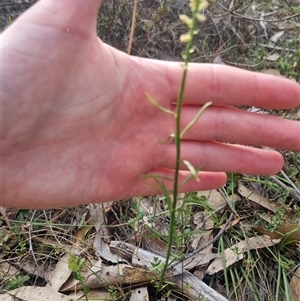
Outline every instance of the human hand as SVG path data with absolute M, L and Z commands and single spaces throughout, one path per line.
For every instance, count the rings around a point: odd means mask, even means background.
M 169 109 L 174 110 L 182 72 L 181 64 L 144 59 L 129 56 L 101 42 L 96 36 L 96 18 L 100 0 L 87 1 L 83 0 L 41 0 L 23 15 L 2 34 L 2 127 L 1 134 L 2 206 L 40 208 L 70 206 L 87 203 L 122 199 L 137 195 L 149 195 L 161 193 L 157 185 L 148 186 L 139 177 L 150 172 L 157 175 L 172 177 L 175 163 L 175 147 L 173 143 L 159 144 L 174 132 L 175 122 L 171 115 L 161 112 L 147 100 L 146 93 L 150 94 L 159 104 Z M 266 108 L 292 108 L 300 104 L 300 92 L 299 85 L 284 79 L 223 66 L 190 64 L 182 113 L 182 126 L 186 125 L 195 115 L 203 104 L 209 101 L 214 103 L 185 136 L 182 142 L 182 158 L 192 163 L 194 167 L 202 166 L 199 182 L 191 180 L 182 187 L 182 191 L 214 189 L 226 183 L 226 172 L 233 172 L 253 174 L 274 174 L 282 167 L 283 160 L 280 154 L 274 151 L 254 148 L 237 144 L 265 146 L 295 150 L 300 150 L 300 123 L 235 109 L 232 105 L 256 106 Z M 189 174 L 182 164 L 181 180 Z M 166 187 L 172 187 L 172 182 L 165 182 Z

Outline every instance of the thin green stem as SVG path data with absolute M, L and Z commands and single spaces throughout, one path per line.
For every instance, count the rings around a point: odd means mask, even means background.
M 179 173 L 181 161 L 181 132 L 180 128 L 181 114 L 181 109 L 183 101 L 184 94 L 187 75 L 188 69 L 188 64 L 190 60 L 191 52 L 193 45 L 195 29 L 196 24 L 197 20 L 197 10 L 192 12 L 192 22 L 188 33 L 190 37 L 185 50 L 183 68 L 183 72 L 179 91 L 177 100 L 176 109 L 175 119 L 176 127 L 175 135 L 176 157 L 175 170 L 173 192 L 173 202 L 170 211 L 169 241 L 167 251 L 166 260 L 162 270 L 159 283 L 157 288 L 157 292 L 159 292 L 165 277 L 167 269 L 169 265 L 171 257 L 171 253 L 174 240 L 176 223 L 176 215 L 177 201 L 179 189 Z M 199 5 L 200 0 L 196 1 Z

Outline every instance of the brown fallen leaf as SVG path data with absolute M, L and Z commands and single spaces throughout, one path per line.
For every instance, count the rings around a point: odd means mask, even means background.
M 1 300 L 4 301 L 17 301 L 15 300 L 22 301 L 47 301 L 51 300 L 60 301 L 72 301 L 75 299 L 71 299 L 67 296 L 59 293 L 54 290 L 49 288 L 43 287 L 23 286 L 25 287 L 18 288 L 10 291 L 5 294 L 1 295 Z
M 81 252 L 81 250 L 79 246 L 74 245 L 71 249 L 70 252 L 64 254 L 60 259 L 55 266 L 54 270 L 50 273 L 48 281 L 46 287 L 53 290 L 59 291 L 60 289 L 63 285 L 68 279 L 72 273 L 72 272 L 69 268 L 69 260 L 72 255 L 78 256 Z
M 1 262 L 0 265 L 0 277 L 2 284 L 9 280 L 16 275 L 19 274 L 19 271 L 13 266 L 9 263 L 7 262 Z
M 59 292 L 68 292 L 73 291 L 71 290 L 77 291 L 79 286 L 78 285 L 80 282 L 81 281 L 77 280 L 71 275 L 64 283 L 60 288 Z M 84 268 L 81 273 L 82 277 L 86 279 L 87 277 L 93 273 L 95 273 L 100 270 L 102 269 L 102 261 L 101 259 L 94 263 L 93 263 L 92 267 L 91 267 L 87 269 Z
M 224 251 L 224 255 L 220 257 L 215 259 L 207 269 L 207 274 L 210 275 L 214 274 L 224 269 L 223 262 L 223 258 L 225 258 L 226 267 L 228 267 L 239 261 L 243 259 L 245 254 L 248 250 L 264 248 L 266 247 L 273 246 L 281 241 L 278 239 L 270 239 L 270 237 L 264 235 L 262 236 L 255 236 L 248 239 L 240 242 L 228 248 Z
M 240 182 L 239 181 L 238 188 L 238 192 L 244 197 L 249 200 L 258 204 L 274 213 L 276 213 L 278 209 L 280 206 L 279 204 L 272 202 L 268 199 L 264 197 L 249 189 Z
M 196 250 L 201 246 L 206 245 L 212 240 L 213 236 L 214 223 L 211 218 L 207 213 L 203 212 L 196 212 L 193 217 L 193 222 L 195 226 L 195 230 L 200 230 L 199 233 L 195 233 L 192 237 L 193 240 L 191 244 L 191 249 Z M 208 247 L 201 253 L 211 254 L 212 252 L 212 245 L 208 245 Z
M 148 246 L 149 250 L 152 252 L 161 256 L 166 256 L 167 250 L 167 245 L 164 241 L 157 237 L 148 229 L 147 228 L 144 232 L 143 230 L 143 239 Z M 134 237 L 131 238 L 135 238 L 137 241 L 139 238 L 134 236 Z
M 235 219 L 229 223 L 230 224 L 226 227 L 226 231 L 230 229 L 240 222 L 241 218 L 237 218 Z
M 299 267 L 296 272 L 291 281 L 290 285 L 294 301 L 300 301 L 300 267 Z
M 282 77 L 280 73 L 277 69 L 264 69 L 260 72 L 262 73 L 276 76 Z
M 206 197 L 206 201 L 213 209 L 217 209 L 225 205 L 226 205 L 226 201 L 220 193 L 216 190 L 211 190 L 209 191 L 202 191 L 197 193 L 197 194 L 200 198 L 202 196 Z
M 89 290 L 85 295 L 83 291 L 77 291 L 79 290 L 70 293 L 68 296 L 70 299 L 74 299 L 79 300 L 86 301 L 86 297 L 88 300 L 99 301 L 111 301 L 111 296 L 107 288 L 99 288 L 101 289 L 97 289 Z
M 270 39 L 271 42 L 276 43 L 277 43 L 280 38 L 281 38 L 284 33 L 284 31 L 280 31 L 280 32 L 275 33 Z
M 276 53 L 272 53 L 274 54 L 271 54 L 265 58 L 267 59 L 265 60 L 272 61 L 275 62 L 273 61 L 278 61 L 280 57 L 280 54 Z
M 88 207 L 90 207 L 90 213 L 89 211 L 91 217 L 89 223 L 95 227 L 96 233 L 94 240 L 93 246 L 98 257 L 99 258 L 103 258 L 108 261 L 114 263 L 118 263 L 119 260 L 117 255 L 111 253 L 109 247 L 108 243 L 110 242 L 110 234 L 109 230 L 106 225 L 107 225 L 107 221 L 104 212 L 108 211 L 112 203 L 109 203 L 92 204 Z
M 259 227 L 255 227 L 255 229 L 258 233 L 263 235 L 267 235 L 272 239 L 283 239 L 284 237 L 284 243 L 300 242 L 300 225 L 286 223 L 281 225 L 280 225 L 276 231 L 272 232 L 264 229 L 265 228 Z
M 133 289 L 131 290 L 131 294 L 130 301 L 149 301 L 149 296 L 147 287 L 139 287 L 141 288 Z

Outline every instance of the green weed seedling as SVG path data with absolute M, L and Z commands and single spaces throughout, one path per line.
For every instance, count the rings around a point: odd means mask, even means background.
M 4 285 L 3 290 L 5 291 L 9 291 L 14 289 L 19 288 L 25 285 L 30 280 L 30 276 L 28 275 L 17 275 L 13 277 Z
M 85 259 L 73 255 L 69 257 L 68 266 L 72 273 L 75 280 L 79 281 L 82 286 L 84 295 L 86 299 L 86 301 L 88 301 L 87 294 L 89 290 L 89 287 L 84 283 L 85 279 L 83 275 L 82 274 L 82 270 L 85 264 Z

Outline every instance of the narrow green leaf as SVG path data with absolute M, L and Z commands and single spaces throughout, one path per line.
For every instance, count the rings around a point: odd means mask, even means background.
M 198 176 L 198 172 L 192 165 L 189 161 L 185 160 L 183 160 L 183 162 L 187 167 L 195 179 L 199 182 L 200 182 L 200 180 Z
M 142 175 L 139 177 L 143 180 L 144 179 L 152 178 L 156 180 L 160 179 L 161 180 L 173 181 L 173 178 L 166 177 L 162 176 L 160 176 L 150 173 Z
M 199 119 L 204 112 L 212 103 L 213 102 L 207 102 L 207 103 L 203 105 L 203 106 L 198 112 L 196 115 L 188 124 L 180 134 L 180 135 L 181 140 L 186 133 Z
M 165 181 L 163 180 L 168 181 L 174 182 L 172 181 L 175 181 L 171 178 L 166 177 L 162 176 L 160 176 L 149 173 L 150 174 L 141 175 L 140 178 L 143 183 L 151 187 L 156 188 L 158 187 L 154 184 L 147 182 L 147 179 L 151 179 L 155 180 L 156 184 L 158 184 L 160 189 L 162 183 L 158 180 Z M 170 190 L 168 193 L 172 193 Z
M 159 141 L 159 143 L 163 145 L 167 144 L 172 141 L 174 141 L 175 136 L 176 135 L 172 134 L 170 135 L 169 135 L 167 139 Z
M 164 112 L 172 115 L 173 116 L 175 115 L 174 112 L 158 104 L 154 98 L 152 97 L 147 93 L 145 93 L 147 97 L 151 104 L 160 110 Z

